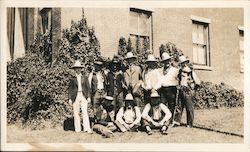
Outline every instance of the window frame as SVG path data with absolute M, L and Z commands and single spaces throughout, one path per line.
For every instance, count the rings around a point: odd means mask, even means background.
M 151 51 L 153 47 L 153 42 L 152 44 L 153 38 L 153 16 L 152 18 L 153 11 L 151 10 L 142 9 L 138 8 L 129 8 L 129 13 L 133 12 L 141 14 L 146 14 L 149 18 L 149 35 L 142 34 L 138 32 L 137 33 L 133 32 L 131 32 L 131 28 L 129 32 L 129 37 L 134 36 L 137 38 L 139 37 L 139 38 L 143 37 L 147 37 L 149 38 L 149 42 L 150 46 L 149 47 Z M 140 27 L 139 28 L 139 24 L 136 25 L 138 25 L 137 27 L 137 31 L 139 31 Z M 138 22 L 136 23 L 139 23 L 139 19 L 140 19 L 138 16 Z M 129 24 L 129 29 L 130 27 L 130 22 Z M 130 18 L 130 13 L 129 16 Z
M 194 24 L 198 26 L 198 25 L 202 25 L 203 27 L 203 34 L 205 39 L 203 40 L 207 43 L 203 44 L 200 44 L 196 42 L 194 42 L 193 37 L 193 28 L 192 30 L 192 48 L 193 60 L 194 62 L 194 46 L 196 45 L 198 46 L 203 45 L 201 46 L 206 47 L 205 50 L 205 56 L 204 58 L 206 63 L 204 64 L 193 62 L 195 70 L 196 69 L 205 70 L 212 70 L 211 63 L 210 39 L 210 26 L 211 20 L 206 18 L 195 16 L 191 15 L 191 20 L 192 28 L 194 25 Z
M 244 39 L 245 35 L 244 37 L 245 33 L 244 28 L 243 26 L 238 26 L 239 36 L 239 47 L 240 61 L 240 73 L 244 73 L 244 41 L 246 41 Z M 243 38 L 243 47 L 242 45 L 243 48 L 241 48 L 241 42 Z M 243 55 L 243 61 L 241 60 L 242 58 Z

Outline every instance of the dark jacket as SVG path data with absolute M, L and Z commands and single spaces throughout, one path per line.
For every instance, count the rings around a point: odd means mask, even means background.
M 70 79 L 69 90 L 68 94 L 68 98 L 72 100 L 72 102 L 74 102 L 76 98 L 78 90 L 78 84 L 77 79 L 78 78 L 74 77 Z M 87 76 L 82 76 L 81 79 L 82 88 L 82 92 L 84 96 L 86 99 L 90 97 L 90 89 Z
M 93 72 L 93 76 L 91 82 L 91 92 L 92 96 L 94 96 L 97 90 L 97 79 L 96 72 Z M 107 82 L 106 78 L 107 79 L 104 72 L 102 70 L 102 75 L 104 79 L 104 91 L 106 91 L 106 86 Z
M 107 76 L 107 92 L 109 96 L 114 96 L 116 91 L 117 95 L 118 94 L 122 92 L 123 92 L 123 87 L 125 84 L 123 83 L 125 83 L 124 79 L 124 75 L 120 72 L 116 75 L 112 72 L 109 72 Z

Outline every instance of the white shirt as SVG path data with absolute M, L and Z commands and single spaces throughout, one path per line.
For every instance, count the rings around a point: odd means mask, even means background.
M 142 118 L 147 120 L 147 121 L 151 122 L 154 120 L 152 119 L 157 120 L 157 119 L 159 120 L 162 114 L 160 113 L 163 112 L 165 113 L 165 115 L 161 121 L 164 122 L 168 121 L 170 119 L 172 115 L 169 109 L 162 103 L 159 104 L 159 108 L 153 109 L 153 116 L 151 117 L 149 116 L 149 112 L 151 108 L 154 108 L 152 107 L 151 106 L 148 102 L 148 105 L 147 103 L 142 113 Z
M 99 70 L 96 74 L 97 80 L 97 89 L 104 89 L 104 79 L 100 71 Z
M 122 124 L 133 124 L 131 123 L 138 124 L 141 120 L 141 113 L 139 107 L 135 106 L 134 109 L 128 110 L 128 109 L 124 111 L 124 107 L 120 108 L 116 116 L 117 121 L 121 123 Z
M 151 90 L 152 89 L 156 90 L 160 88 L 161 86 L 161 80 L 162 76 L 159 69 L 151 69 L 147 71 L 146 72 L 144 76 L 144 82 L 142 86 L 143 87 L 147 90 Z
M 173 86 L 177 86 L 179 83 L 178 79 L 179 69 L 176 68 L 172 66 L 171 66 L 166 70 L 168 70 L 166 74 L 164 74 L 164 68 L 161 68 L 162 79 L 161 83 L 162 81 L 162 86 L 164 87 Z
M 82 91 L 81 78 L 82 74 L 76 74 L 76 76 L 78 84 L 78 92 L 81 92 Z

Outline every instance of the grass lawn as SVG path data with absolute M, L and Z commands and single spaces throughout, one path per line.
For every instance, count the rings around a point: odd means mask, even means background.
M 43 143 L 107 143 L 111 142 L 116 143 L 133 143 L 131 142 L 140 143 L 243 143 L 244 139 L 243 137 L 244 131 L 244 116 L 243 118 L 244 108 L 233 108 L 231 109 L 200 110 L 195 110 L 195 120 L 193 128 L 187 128 L 184 126 L 173 128 L 169 128 L 169 132 L 168 135 L 162 135 L 156 131 L 153 135 L 149 136 L 144 132 L 132 133 L 131 132 L 123 133 L 116 132 L 114 138 L 104 138 L 98 134 L 76 133 L 72 131 L 64 131 L 63 127 L 59 128 L 48 129 L 40 130 L 36 130 L 22 129 L 14 125 L 9 125 L 7 132 L 7 142 L 12 143 L 38 143 L 36 142 Z M 186 117 L 184 114 L 181 122 L 186 123 Z M 226 134 L 225 132 L 230 133 L 234 134 Z

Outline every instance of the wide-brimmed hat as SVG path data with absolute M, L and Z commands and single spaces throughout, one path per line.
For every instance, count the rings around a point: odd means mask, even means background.
M 104 98 L 108 101 L 113 101 L 115 99 L 111 96 L 107 96 Z
M 148 62 L 157 62 L 157 61 L 153 54 L 149 54 L 146 61 L 145 60 L 146 64 Z
M 134 56 L 132 52 L 128 52 L 125 57 L 124 59 L 136 58 L 136 56 Z
M 96 65 L 103 65 L 103 62 L 99 60 L 97 60 L 93 63 Z
M 160 96 L 157 91 L 153 91 L 150 96 L 152 97 L 150 98 L 159 98 Z
M 161 62 L 171 59 L 171 57 L 167 52 L 163 52 L 165 53 L 162 53 L 162 57 Z
M 187 62 L 189 62 L 189 59 L 183 55 L 179 57 L 180 63 Z
M 130 93 L 126 95 L 125 100 L 128 101 L 133 101 L 134 100 L 133 97 L 131 93 Z
M 74 64 L 71 68 L 71 69 L 76 68 L 83 68 L 84 66 L 80 64 L 82 63 L 78 60 L 76 60 Z

